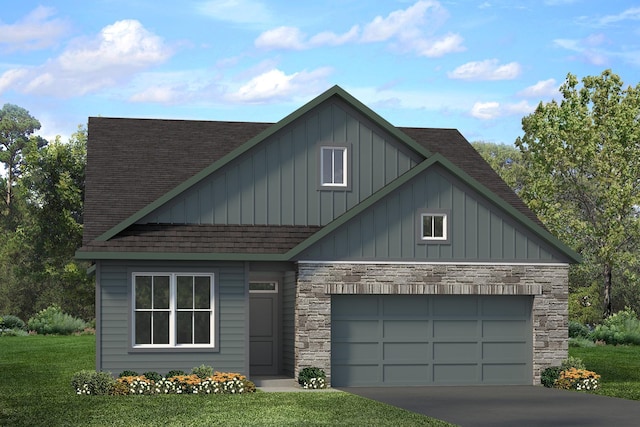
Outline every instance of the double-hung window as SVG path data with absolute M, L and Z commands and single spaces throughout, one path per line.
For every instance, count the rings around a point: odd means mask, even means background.
M 348 172 L 347 168 L 348 162 L 348 152 L 347 147 L 323 146 L 320 150 L 320 179 L 322 187 L 347 187 L 347 180 Z
M 154 273 L 133 273 L 132 309 L 133 313 L 132 342 L 134 348 L 208 347 L 214 347 L 215 340 L 214 279 L 213 274 Z

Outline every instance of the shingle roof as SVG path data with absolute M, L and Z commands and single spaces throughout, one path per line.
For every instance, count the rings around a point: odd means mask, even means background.
M 276 254 L 285 253 L 321 229 L 319 226 L 257 226 L 223 225 L 180 225 L 164 224 L 144 225 L 134 224 L 108 241 L 93 241 L 84 246 L 83 250 L 89 252 L 112 251 L 124 252 L 197 253 L 237 253 L 260 254 Z
M 268 123 L 256 123 L 113 118 L 89 117 L 83 242 L 88 243 L 135 213 L 173 188 L 270 126 Z

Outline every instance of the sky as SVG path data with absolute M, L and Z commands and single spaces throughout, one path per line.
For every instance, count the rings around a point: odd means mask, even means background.
M 28 110 L 43 125 L 38 133 L 49 141 L 59 134 L 64 141 L 91 116 L 236 121 L 277 122 L 336 83 L 395 126 L 457 128 L 468 140 L 512 144 L 522 133 L 521 120 L 540 103 L 560 98 L 558 89 L 569 73 L 578 77 L 595 76 L 608 69 L 619 75 L 627 86 L 640 83 L 640 2 L 624 0 L 457 0 L 316 0 L 312 1 L 268 0 L 62 0 L 58 1 L 2 0 L 0 12 L 0 105 L 15 104 Z

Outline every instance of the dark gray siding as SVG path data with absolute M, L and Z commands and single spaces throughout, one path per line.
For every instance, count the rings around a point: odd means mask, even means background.
M 134 370 L 141 373 L 150 370 L 165 374 L 170 370 L 177 369 L 189 372 L 193 367 L 204 364 L 213 366 L 216 370 L 245 373 L 246 360 L 245 341 L 246 303 L 245 271 L 243 263 L 187 263 L 165 262 L 127 262 L 103 261 L 99 270 L 101 284 L 100 291 L 100 316 L 102 328 L 98 347 L 102 352 L 99 358 L 101 365 L 96 369 L 111 372 L 116 375 L 125 370 Z M 185 350 L 154 352 L 131 351 L 129 326 L 130 316 L 130 275 L 134 272 L 163 272 L 214 272 L 218 296 L 217 308 L 219 312 L 217 328 L 219 335 L 219 351 L 185 351 Z
M 274 225 L 325 225 L 375 192 L 420 162 L 422 158 L 381 130 L 342 102 L 330 102 L 307 114 L 227 165 L 164 206 L 142 219 L 139 223 L 162 223 Z M 319 191 L 318 158 L 320 146 L 326 144 L 348 144 L 350 190 Z
M 552 262 L 560 259 L 546 243 L 512 219 L 510 215 L 490 203 L 441 167 L 434 166 L 418 176 L 302 253 L 298 260 L 375 260 L 497 262 L 527 261 Z M 420 241 L 417 220 L 420 211 L 425 209 L 443 209 L 449 212 L 450 222 L 450 238 L 448 243 L 425 243 Z

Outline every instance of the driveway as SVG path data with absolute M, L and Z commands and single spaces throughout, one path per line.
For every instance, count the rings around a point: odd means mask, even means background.
M 552 389 L 536 386 L 432 386 L 430 387 L 356 387 L 338 388 L 341 390 L 465 427 L 480 426 L 541 426 L 545 425 L 562 426 L 640 426 L 640 401 L 634 401 L 563 390 Z

